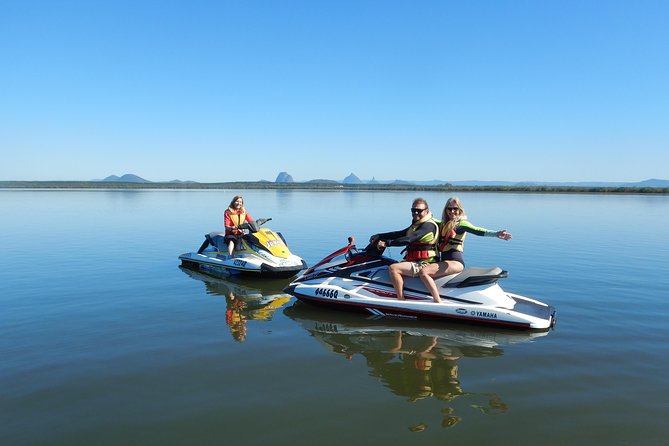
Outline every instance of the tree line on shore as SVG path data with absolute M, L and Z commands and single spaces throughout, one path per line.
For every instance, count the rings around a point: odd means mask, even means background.
M 172 182 L 166 183 L 153 182 L 147 183 L 136 183 L 85 181 L 0 181 L 0 188 L 15 188 L 34 189 L 38 188 L 55 189 L 188 189 L 192 190 L 203 189 L 263 189 L 286 190 L 339 190 L 362 191 L 416 191 L 473 192 L 517 192 L 540 193 L 598 193 L 621 194 L 669 194 L 669 188 L 653 187 L 605 187 L 517 185 L 510 186 L 506 185 L 502 186 L 489 185 L 483 186 L 455 186 L 450 184 L 434 185 L 392 184 L 346 184 L 329 182 L 289 183 L 280 183 L 263 181 L 255 182 L 228 182 L 206 183 L 185 182 L 177 183 Z

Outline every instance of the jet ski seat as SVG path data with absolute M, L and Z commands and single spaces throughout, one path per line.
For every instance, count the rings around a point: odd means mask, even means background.
M 445 288 L 461 288 L 471 286 L 476 286 L 493 283 L 500 279 L 508 276 L 508 272 L 498 267 L 480 268 L 482 267 L 472 267 L 470 268 L 465 268 L 464 270 L 453 277 L 449 276 L 444 277 L 443 284 L 438 278 L 436 281 L 438 286 Z
M 205 240 L 201 246 L 198 250 L 198 253 L 202 253 L 209 246 L 213 246 L 216 251 L 227 251 L 227 245 L 225 242 L 225 232 L 211 232 L 205 235 Z

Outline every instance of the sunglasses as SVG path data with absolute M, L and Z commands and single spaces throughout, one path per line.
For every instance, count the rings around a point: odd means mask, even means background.
M 460 212 L 460 209 L 456 207 L 449 207 L 448 206 L 447 211 L 455 211 Z
M 426 208 L 411 208 L 411 213 L 419 214 L 426 210 Z

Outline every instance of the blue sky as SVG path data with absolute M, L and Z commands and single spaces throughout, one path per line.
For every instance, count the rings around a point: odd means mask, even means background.
M 0 151 L 0 180 L 87 180 L 132 173 L 154 181 L 178 179 L 206 182 L 272 180 L 283 170 L 299 181 L 320 178 L 341 180 L 353 171 L 361 179 L 551 181 L 633 181 L 669 177 L 669 1 L 387 1 L 307 0 L 239 1 L 54 1 L 4 0 L 0 13 Z

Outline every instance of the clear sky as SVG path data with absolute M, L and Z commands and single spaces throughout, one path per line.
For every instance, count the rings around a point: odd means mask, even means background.
M 352 172 L 362 179 L 552 181 L 634 181 L 669 177 L 669 5 L 666 0 L 548 0 L 440 1 L 292 0 L 180 1 L 158 0 L 3 0 L 0 10 L 0 180 L 87 180 L 131 173 L 156 182 L 177 179 L 203 182 L 273 180 L 284 170 L 297 181 L 320 178 L 340 180 Z

